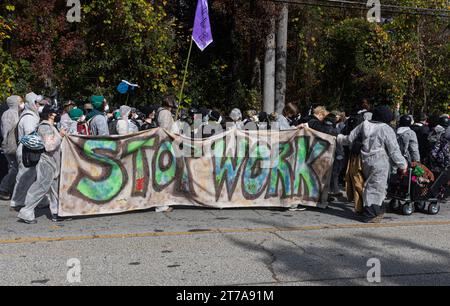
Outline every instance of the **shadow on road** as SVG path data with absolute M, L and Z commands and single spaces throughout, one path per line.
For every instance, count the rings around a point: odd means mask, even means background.
M 450 285 L 450 252 L 445 250 L 414 242 L 408 239 L 394 238 L 365 233 L 356 236 L 343 235 L 331 238 L 317 238 L 305 237 L 294 239 L 283 233 L 273 233 L 278 239 L 263 239 L 259 244 L 242 240 L 234 236 L 226 236 L 231 243 L 248 252 L 262 254 L 261 261 L 272 274 L 273 284 L 283 284 L 303 282 L 326 285 L 337 284 L 353 285 L 370 284 L 367 280 L 367 273 L 371 267 L 367 267 L 368 260 L 372 258 L 380 259 L 381 265 L 381 285 L 383 285 L 383 277 L 388 285 Z

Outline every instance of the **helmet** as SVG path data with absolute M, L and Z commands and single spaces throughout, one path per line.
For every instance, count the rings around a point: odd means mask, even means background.
M 44 144 L 41 137 L 36 133 L 38 132 L 34 132 L 21 138 L 20 143 L 21 143 L 27 148 L 31 150 L 35 150 L 36 151 L 45 149 L 44 148 Z
M 439 118 L 439 125 L 445 128 L 449 127 L 450 125 L 450 118 L 449 120 L 448 116 L 443 116 Z

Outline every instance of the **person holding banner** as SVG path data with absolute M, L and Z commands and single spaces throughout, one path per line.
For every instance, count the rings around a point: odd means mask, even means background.
M 35 215 L 35 209 L 46 196 L 50 204 L 50 208 L 52 216 L 52 221 L 56 222 L 60 221 L 58 214 L 58 182 L 61 164 L 61 149 L 62 138 L 65 134 L 65 130 L 58 131 L 55 126 L 55 120 L 59 111 L 52 106 L 46 105 L 42 111 L 41 115 L 43 120 L 39 125 L 37 132 L 44 144 L 45 151 L 41 155 L 36 167 L 36 180 L 31 186 L 26 194 L 25 205 L 20 211 L 18 217 L 23 222 L 29 224 L 36 224 Z
M 10 205 L 11 209 L 17 209 L 24 206 L 25 197 L 30 187 L 36 179 L 36 167 L 26 167 L 23 165 L 22 152 L 23 145 L 19 142 L 16 154 L 18 165 L 18 173 L 16 179 L 16 185 L 15 185 Z M 27 135 L 35 131 L 39 124 L 40 118 L 39 113 L 40 105 L 38 101 L 39 96 L 33 92 L 29 92 L 25 97 L 26 102 L 24 110 L 20 116 L 17 126 L 18 140 Z
M 368 223 L 380 223 L 384 215 L 382 205 L 387 193 L 387 187 L 391 161 L 402 173 L 406 173 L 408 166 L 406 159 L 402 155 L 394 130 L 388 124 L 394 119 L 394 115 L 390 109 L 386 106 L 379 106 L 373 110 L 373 116 L 371 121 L 366 120 L 352 131 L 350 136 L 338 135 L 338 143 L 345 145 L 350 145 L 360 137 L 362 141 L 361 155 L 362 159 L 362 168 L 365 181 L 363 193 L 363 203 L 364 207 L 363 222 Z
M 159 110 L 158 108 L 157 116 L 157 120 L 158 126 L 169 131 L 171 131 L 174 124 L 174 120 L 172 115 L 172 111 L 176 109 L 176 105 L 175 98 L 172 96 L 166 96 L 163 101 L 162 106 Z

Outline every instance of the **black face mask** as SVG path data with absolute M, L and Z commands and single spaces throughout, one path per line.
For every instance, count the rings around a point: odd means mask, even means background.
M 61 120 L 61 115 L 59 114 L 58 113 L 55 117 L 54 121 L 55 123 L 59 123 Z

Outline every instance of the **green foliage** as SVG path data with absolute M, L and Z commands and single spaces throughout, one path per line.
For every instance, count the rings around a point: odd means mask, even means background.
M 344 14 L 339 15 L 336 10 L 325 10 L 314 8 L 307 8 L 291 12 L 291 41 L 296 40 L 290 47 L 290 56 L 291 65 L 288 65 L 288 93 L 296 93 L 295 98 L 302 104 L 324 104 L 330 108 L 340 108 L 350 111 L 357 107 L 362 98 L 368 98 L 374 103 L 402 104 L 403 110 L 416 113 L 423 110 L 440 112 L 444 111 L 449 100 L 449 89 L 450 75 L 448 65 L 444 60 L 449 58 L 448 47 L 449 41 L 448 20 L 434 17 L 403 15 L 385 16 L 389 21 L 383 25 L 368 23 L 363 16 L 352 18 Z M 430 5 L 420 1 L 410 0 L 400 4 L 426 7 Z M 443 1 L 436 8 L 444 8 Z
M 79 88 L 86 91 L 103 93 L 113 99 L 118 103 L 125 103 L 127 97 L 118 94 L 114 89 L 123 78 L 138 83 L 140 87 L 132 97 L 131 104 L 140 105 L 157 101 L 159 96 L 175 92 L 179 84 L 179 75 L 176 68 L 177 62 L 177 56 L 173 34 L 175 23 L 173 18 L 167 16 L 164 4 L 153 5 L 144 0 L 134 0 L 130 1 L 118 0 L 103 0 L 93 2 L 83 7 L 83 21 L 81 27 L 87 51 L 83 59 L 82 65 L 76 64 L 72 66 L 73 74 L 80 77 L 74 82 L 85 84 Z M 87 92 L 79 91 L 83 95 Z M 71 87 L 68 92 L 74 91 Z
M 57 86 L 61 97 L 82 100 L 95 93 L 103 94 L 116 105 L 125 103 L 137 105 L 160 103 L 161 97 L 167 94 L 179 95 L 197 1 L 171 0 L 100 0 L 82 1 L 81 23 L 68 23 L 65 18 L 67 11 L 64 0 L 39 0 L 39 11 L 31 0 L 5 0 L 0 3 L 0 100 L 13 92 L 24 95 L 29 89 L 48 94 Z M 413 15 L 390 15 L 382 13 L 387 22 L 381 25 L 367 23 L 366 12 L 306 6 L 290 6 L 287 76 L 287 101 L 297 103 L 303 109 L 319 104 L 351 111 L 363 97 L 369 98 L 375 103 L 401 104 L 404 111 L 445 111 L 450 100 L 450 35 L 448 19 Z M 210 12 L 214 43 L 201 53 L 194 45 L 183 101 L 184 106 L 201 106 L 228 111 L 233 107 L 261 110 L 263 63 L 266 38 L 270 16 L 277 16 L 278 6 L 258 0 L 210 0 Z M 450 9 L 446 0 L 385 0 L 384 4 Z M 130 95 L 120 95 L 115 88 L 123 78 L 141 86 Z

